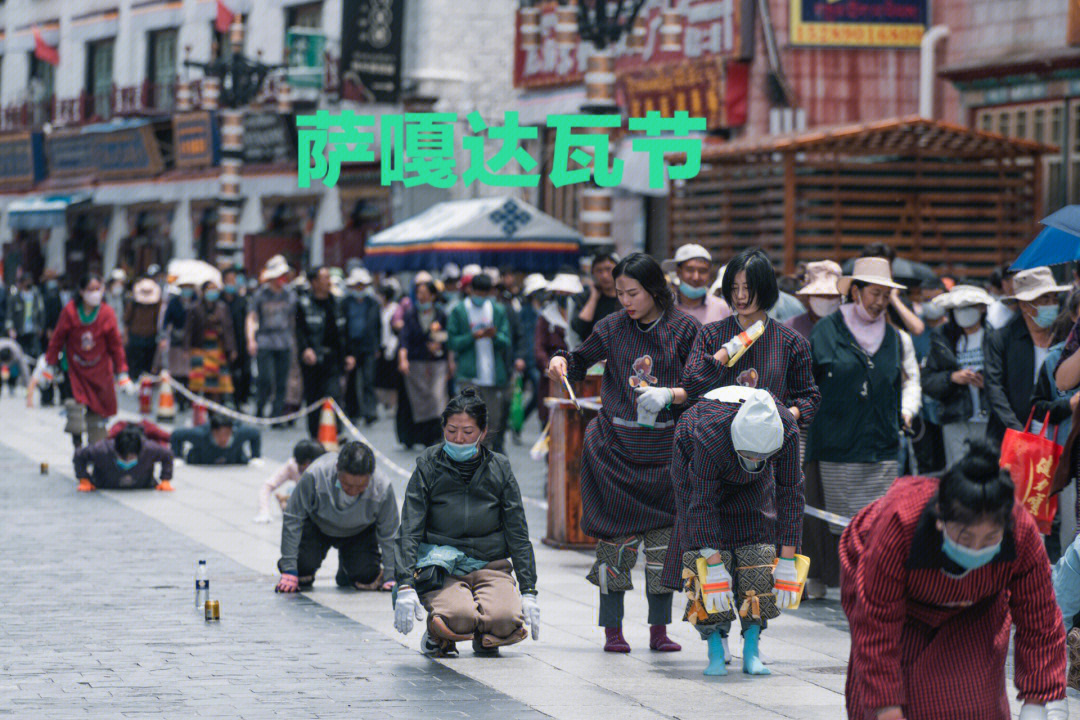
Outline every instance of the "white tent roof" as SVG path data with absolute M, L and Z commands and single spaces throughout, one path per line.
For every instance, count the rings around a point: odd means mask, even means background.
M 372 236 L 366 245 L 370 248 L 386 245 L 407 246 L 411 243 L 427 243 L 440 240 L 470 240 L 474 241 L 493 240 L 581 240 L 580 233 L 525 202 L 513 197 L 490 197 L 466 200 L 442 202 L 411 218 Z

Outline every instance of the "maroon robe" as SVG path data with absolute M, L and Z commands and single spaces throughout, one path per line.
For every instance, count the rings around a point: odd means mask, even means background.
M 115 312 L 107 305 L 102 303 L 93 322 L 84 325 L 79 317 L 76 300 L 72 300 L 63 308 L 46 352 L 46 360 L 49 365 L 57 365 L 60 351 L 65 352 L 73 397 L 75 401 L 86 406 L 89 411 L 107 419 L 117 413 L 115 376 L 128 370 Z
M 887 494 L 859 512 L 840 540 L 842 604 L 850 623 L 852 642 L 846 688 L 848 719 L 875 718 L 878 709 L 901 705 L 907 720 L 1010 720 L 1005 683 L 1005 668 L 1011 626 L 1015 624 L 1015 682 L 1022 700 L 1040 704 L 1065 698 L 1066 660 L 1065 631 L 1053 590 L 1050 565 L 1034 520 L 1020 504 L 1013 505 L 1013 529 L 1006 531 L 1000 554 L 989 564 L 959 577 L 962 570 L 944 556 L 933 510 L 939 481 L 932 478 L 898 478 Z

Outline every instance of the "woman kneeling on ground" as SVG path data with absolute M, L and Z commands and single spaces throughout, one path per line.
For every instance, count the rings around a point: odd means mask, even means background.
M 411 631 L 414 619 L 423 620 L 423 609 L 428 610 L 427 625 L 420 645 L 424 654 L 440 657 L 456 655 L 456 641 L 471 640 L 476 655 L 498 655 L 498 647 L 519 642 L 526 637 L 525 623 L 531 628 L 533 639 L 538 639 L 539 610 L 536 599 L 536 567 L 519 488 L 507 458 L 480 445 L 487 430 L 488 409 L 473 387 L 466 387 L 442 412 L 443 443 L 423 451 L 407 487 L 399 535 L 394 627 L 404 634 Z

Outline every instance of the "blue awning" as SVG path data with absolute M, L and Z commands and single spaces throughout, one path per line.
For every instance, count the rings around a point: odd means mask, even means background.
M 37 196 L 24 198 L 12 202 L 8 207 L 8 226 L 14 230 L 28 230 L 52 228 L 64 224 L 67 210 L 69 206 L 89 201 L 92 196 L 88 193 L 75 193 L 77 194 Z

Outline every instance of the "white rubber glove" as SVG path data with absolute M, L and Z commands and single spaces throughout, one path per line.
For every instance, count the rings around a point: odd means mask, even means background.
M 134 396 L 137 392 L 137 388 L 130 378 L 128 373 L 124 372 L 119 375 L 117 379 L 117 383 L 120 389 L 128 396 Z
M 780 558 L 774 570 L 774 591 L 777 597 L 777 606 L 781 609 L 787 609 L 797 601 L 799 592 L 795 563 L 794 559 Z
M 413 587 L 401 587 L 398 592 L 395 607 L 395 627 L 401 634 L 408 634 L 413 629 L 414 619 L 421 622 L 424 618 L 424 610 Z
M 532 594 L 524 594 L 522 597 L 522 611 L 527 624 L 531 631 L 532 640 L 537 641 L 539 637 L 540 611 L 537 600 L 536 595 Z
M 708 565 L 705 582 L 702 587 L 703 603 L 706 611 L 710 613 L 718 613 L 730 610 L 735 604 L 734 596 L 732 590 L 732 579 L 723 562 L 715 565 Z
M 272 518 L 266 513 L 260 513 L 253 518 L 253 522 L 261 524 L 270 523 Z
M 1047 720 L 1068 720 L 1069 714 L 1067 698 L 1057 701 L 1048 702 L 1045 707 Z
M 635 389 L 638 395 L 637 401 L 638 407 L 652 414 L 657 414 L 671 404 L 674 398 L 674 392 L 669 388 L 660 388 L 656 387 L 640 388 Z
M 1019 720 L 1048 720 L 1048 714 L 1046 706 L 1031 704 L 1024 704 L 1019 715 Z M 1067 708 L 1065 712 L 1067 713 Z
M 727 365 L 732 366 L 738 361 L 745 352 L 764 332 L 764 322 L 758 321 L 746 330 L 736 335 L 721 347 L 727 352 L 729 359 Z
M 265 460 L 260 457 L 256 457 L 249 460 L 249 464 L 253 467 L 260 468 L 265 466 Z

